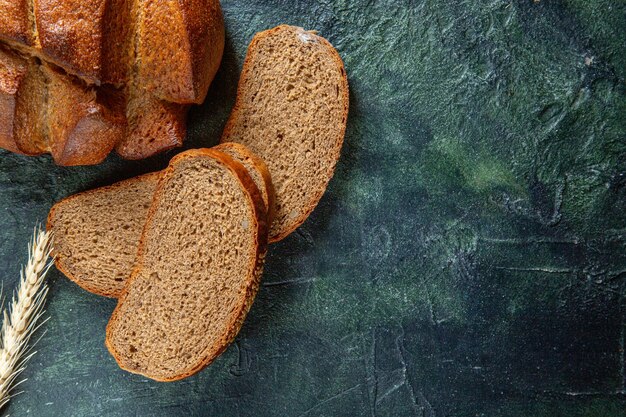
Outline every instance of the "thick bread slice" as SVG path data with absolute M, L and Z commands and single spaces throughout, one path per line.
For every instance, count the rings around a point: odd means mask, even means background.
M 15 138 L 15 120 L 18 92 L 23 83 L 28 71 L 28 65 L 26 61 L 17 55 L 0 47 L 0 147 L 7 149 L 13 152 L 22 153 L 18 147 Z
M 110 186 L 103 187 L 74 195 L 60 201 L 53 206 L 48 216 L 47 229 L 53 232 L 55 237 L 54 259 L 56 265 L 67 277 L 86 290 L 99 295 L 111 297 L 119 297 L 135 262 L 138 244 L 160 173 L 156 172 L 119 182 Z
M 280 240 L 297 228 L 308 216 L 321 198 L 332 175 L 339 156 L 345 132 L 349 101 L 347 77 L 340 57 L 330 43 L 313 32 L 290 26 L 280 26 L 256 35 L 250 44 L 238 88 L 236 103 L 223 133 L 222 142 L 230 141 L 244 144 L 265 161 L 271 174 L 276 194 L 275 215 L 270 231 L 270 242 Z
M 173 158 L 160 180 L 140 243 L 138 262 L 120 298 L 107 327 L 106 336 L 107 347 L 122 369 L 160 381 L 178 380 L 198 372 L 218 356 L 236 336 L 257 292 L 266 249 L 267 231 L 261 195 L 243 166 L 225 154 L 214 150 L 201 149 L 184 152 Z
M 210 83 L 218 69 L 224 46 L 224 25 L 219 0 L 165 0 L 163 1 L 144 1 L 139 10 L 137 20 L 137 42 L 136 46 L 138 69 L 136 85 L 140 85 L 146 90 L 160 99 L 178 103 L 203 103 Z

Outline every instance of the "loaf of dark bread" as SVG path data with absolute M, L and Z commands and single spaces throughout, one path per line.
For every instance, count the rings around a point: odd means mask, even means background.
M 50 152 L 59 165 L 82 165 L 99 163 L 114 147 L 123 158 L 140 159 L 182 144 L 186 131 L 185 122 L 188 105 L 203 101 L 221 60 L 224 43 L 223 18 L 218 0 L 166 0 L 157 2 L 137 0 L 39 0 L 30 2 L 20 1 L 0 1 L 0 100 L 3 112 L 0 118 L 0 146 L 12 151 L 30 155 Z

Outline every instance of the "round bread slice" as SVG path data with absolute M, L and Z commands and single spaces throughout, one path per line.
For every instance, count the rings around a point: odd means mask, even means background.
M 47 229 L 54 234 L 54 258 L 57 268 L 83 289 L 102 296 L 115 297 L 120 295 L 135 262 L 138 244 L 159 178 L 160 173 L 156 172 L 129 179 L 107 186 L 77 194 L 64 199 L 54 205 L 48 214 Z
M 138 260 L 108 324 L 105 344 L 122 369 L 160 381 L 171 381 L 184 378 L 197 372 L 216 358 L 236 336 L 257 292 L 267 245 L 267 228 L 264 205 L 261 194 L 243 165 L 224 153 L 208 149 L 186 151 L 174 157 L 159 182 L 140 242 Z
M 302 224 L 320 200 L 332 175 L 339 156 L 345 132 L 349 98 L 347 78 L 342 61 L 337 52 L 328 41 L 312 32 L 296 27 L 283 25 L 256 35 L 250 44 L 239 83 L 236 103 L 224 130 L 221 142 L 236 142 L 246 145 L 267 164 L 275 189 L 275 214 L 270 230 L 270 243 L 282 239 Z

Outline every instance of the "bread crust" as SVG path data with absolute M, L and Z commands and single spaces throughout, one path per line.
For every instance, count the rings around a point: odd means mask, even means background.
M 212 149 L 201 148 L 187 151 L 179 154 L 172 158 L 168 167 L 162 172 L 144 228 L 138 249 L 137 262 L 118 300 L 117 306 L 113 312 L 106 329 L 105 345 L 118 364 L 121 369 L 153 379 L 157 381 L 168 382 L 183 379 L 196 373 L 208 365 L 227 348 L 239 331 L 247 313 L 251 306 L 259 287 L 267 246 L 267 239 L 268 227 L 265 217 L 265 209 L 262 197 L 254 182 L 242 164 L 223 153 Z M 166 182 L 172 174 L 179 163 L 186 158 L 205 157 L 216 159 L 228 169 L 239 182 L 254 212 L 255 218 L 251 219 L 255 228 L 256 256 L 250 260 L 249 273 L 240 305 L 228 324 L 227 329 L 223 337 L 205 351 L 205 355 L 197 364 L 177 375 L 166 378 L 156 377 L 126 366 L 111 340 L 113 329 L 117 321 L 120 307 L 124 302 L 133 281 L 141 270 L 146 244 L 146 232 L 151 225 L 159 202 L 163 196 Z
M 38 35 L 42 53 L 51 61 L 57 63 L 67 71 L 80 77 L 92 84 L 98 82 L 102 79 L 102 69 L 103 32 L 105 25 L 104 18 L 108 0 L 32 0 Z M 88 24 L 84 18 L 80 16 L 88 16 Z
M 138 67 L 137 74 L 140 83 L 146 91 L 163 100 L 181 103 L 202 103 L 207 93 L 210 81 L 216 73 L 223 52 L 224 42 L 224 29 L 222 13 L 218 0 L 176 0 L 162 3 L 146 2 L 146 8 L 139 12 L 137 27 L 138 39 L 136 45 Z M 163 49 L 162 28 L 154 24 L 155 20 L 164 22 L 179 35 L 175 48 Z
M 82 192 L 66 197 L 53 205 L 48 214 L 46 225 L 46 229 L 54 235 L 55 229 L 54 225 L 56 216 L 58 210 L 62 210 L 64 205 L 71 201 L 86 195 L 96 194 L 105 191 L 113 190 L 129 183 L 151 180 L 160 177 L 161 172 L 157 171 L 120 181 L 113 184 Z M 115 298 L 119 297 L 122 291 L 116 292 L 108 292 L 83 281 L 72 273 L 69 266 L 66 263 L 66 258 L 59 254 L 53 252 L 53 257 L 55 265 L 65 276 L 85 290 L 100 296 Z
M 342 120 L 347 121 L 349 105 L 349 90 L 347 76 L 343 62 L 339 54 L 329 41 L 313 32 L 309 32 L 299 27 L 285 25 L 281 25 L 256 34 L 249 45 L 238 86 L 236 102 L 225 126 L 221 139 L 221 143 L 228 142 L 233 128 L 243 106 L 240 100 L 244 97 L 244 91 L 247 86 L 250 77 L 251 67 L 257 45 L 264 39 L 282 31 L 302 31 L 315 38 L 319 43 L 325 47 L 342 74 L 340 87 L 343 94 L 343 105 Z M 300 216 L 296 217 L 289 226 L 282 229 L 278 234 L 269 236 L 269 242 L 273 243 L 282 240 L 300 226 L 308 217 L 318 204 L 327 187 L 330 180 L 334 174 L 336 164 L 333 164 L 333 168 L 328 172 L 328 176 L 320 182 L 320 187 L 314 198 L 312 198 L 309 205 L 303 208 Z M 339 160 L 346 129 L 345 121 L 337 132 L 337 138 L 333 150 L 333 155 L 335 162 Z

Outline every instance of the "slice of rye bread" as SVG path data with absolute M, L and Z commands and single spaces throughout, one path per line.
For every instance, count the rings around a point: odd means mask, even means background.
M 238 142 L 244 144 L 265 161 L 271 174 L 276 194 L 275 213 L 270 232 L 270 242 L 275 242 L 285 237 L 303 223 L 320 200 L 332 175 L 339 156 L 345 132 L 349 101 L 347 77 L 340 56 L 328 41 L 312 32 L 296 27 L 283 25 L 256 35 L 250 44 L 239 83 L 236 103 L 224 130 L 222 141 Z
M 49 213 L 47 228 L 55 234 L 55 264 L 70 279 L 86 290 L 99 295 L 111 297 L 119 297 L 132 270 L 140 237 L 158 179 L 160 173 L 152 173 L 74 195 L 62 200 L 53 206 Z M 267 200 L 272 196 L 271 180 L 264 163 L 242 145 L 227 143 L 214 148 L 229 155 L 244 166 L 260 191 L 265 207 L 271 207 Z
M 77 194 L 64 199 L 54 205 L 50 211 L 47 222 L 47 229 L 53 232 L 55 241 L 54 258 L 57 268 L 82 288 L 96 294 L 109 297 L 119 297 L 135 262 L 137 249 L 141 234 L 160 174 L 155 172 L 126 180 L 107 186 Z
M 238 332 L 258 290 L 266 248 L 267 228 L 261 194 L 243 166 L 224 153 L 208 149 L 186 151 L 174 157 L 159 182 L 140 242 L 138 261 L 112 315 L 106 329 L 106 346 L 122 369 L 160 381 L 178 380 L 196 373 L 215 359 L 232 341 Z

